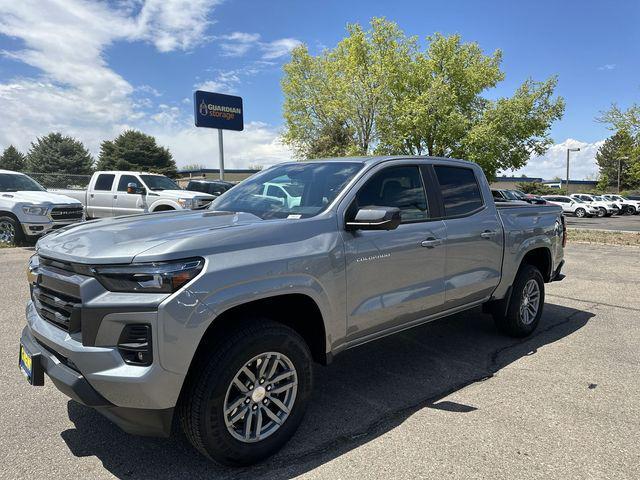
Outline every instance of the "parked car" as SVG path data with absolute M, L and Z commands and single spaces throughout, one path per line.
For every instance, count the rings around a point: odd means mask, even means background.
M 528 203 L 515 194 L 511 190 L 493 189 L 491 190 L 494 201 L 501 202 L 526 203 Z
M 25 239 L 32 240 L 54 229 L 82 221 L 84 217 L 84 212 L 82 204 L 76 200 L 67 196 L 50 193 L 43 187 L 30 177 L 21 173 L 5 170 L 0 170 L 0 244 L 14 245 Z
M 303 192 L 303 186 L 293 181 L 288 181 L 281 179 L 275 179 L 272 182 L 266 183 L 262 186 L 262 190 L 260 194 L 263 197 L 276 200 L 280 202 L 287 208 L 293 208 L 299 206 Z
M 633 215 L 640 213 L 640 201 L 628 199 L 619 195 L 611 194 L 607 194 L 602 197 L 614 202 L 617 202 L 620 207 L 622 212 Z
M 628 195 L 626 198 L 630 200 L 640 201 L 640 195 Z
M 569 196 L 574 199 L 578 199 L 583 201 L 593 207 L 598 209 L 598 217 L 610 216 L 620 211 L 618 210 L 614 204 L 598 197 L 587 194 L 573 194 Z
M 63 194 L 79 200 L 86 208 L 87 218 L 100 218 L 141 213 L 199 209 L 206 208 L 214 198 L 212 195 L 187 191 L 180 188 L 174 181 L 163 175 L 140 172 L 116 171 L 98 171 L 93 174 L 87 190 L 72 190 L 50 189 L 51 192 Z
M 551 195 L 548 195 L 541 197 L 548 202 L 561 206 L 564 213 L 570 213 L 580 218 L 593 216 L 599 214 L 599 209 L 596 208 L 579 199 L 568 196 Z
M 498 330 L 519 338 L 530 335 L 538 325 L 544 305 L 545 283 L 561 279 L 566 232 L 562 210 L 556 205 L 495 204 L 485 176 L 477 163 L 435 158 L 376 157 L 364 159 L 342 159 L 278 164 L 253 176 L 217 198 L 206 211 L 164 213 L 160 223 L 153 214 L 101 220 L 49 235 L 38 242 L 28 273 L 32 299 L 26 310 L 27 323 L 20 340 L 20 366 L 32 385 L 42 385 L 45 372 L 62 392 L 104 414 L 130 434 L 168 435 L 176 415 L 185 434 L 201 453 L 224 464 L 243 465 L 254 463 L 277 451 L 297 430 L 311 396 L 314 361 L 326 365 L 343 351 L 398 331 L 482 305 L 494 317 Z M 301 199 L 296 205 L 263 197 L 265 185 L 296 185 Z M 49 311 L 56 304 L 56 316 Z
M 233 183 L 220 180 L 216 181 L 204 180 L 197 179 L 195 180 L 190 180 L 187 185 L 186 190 L 199 192 L 208 194 L 216 197 L 220 195 L 228 190 L 234 186 Z

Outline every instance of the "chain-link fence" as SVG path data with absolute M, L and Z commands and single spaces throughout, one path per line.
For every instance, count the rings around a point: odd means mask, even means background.
M 78 190 L 87 189 L 91 176 L 89 175 L 61 174 L 49 173 L 25 173 L 28 175 L 44 187 L 48 189 L 63 189 Z

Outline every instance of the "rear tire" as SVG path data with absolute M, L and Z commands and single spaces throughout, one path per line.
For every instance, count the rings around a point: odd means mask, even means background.
M 575 210 L 575 213 L 576 217 L 581 218 L 585 217 L 586 215 L 586 210 L 582 208 L 579 208 Z
M 519 270 L 514 283 L 508 308 L 506 314 L 502 311 L 494 311 L 493 318 L 499 330 L 508 335 L 515 337 L 524 337 L 530 335 L 536 328 L 541 317 L 544 305 L 544 280 L 539 270 L 535 266 L 524 264 Z
M 607 214 L 606 209 L 602 207 L 601 206 L 598 210 L 597 217 L 601 218 L 606 216 Z
M 191 378 L 179 410 L 182 427 L 187 437 L 196 449 L 209 458 L 223 464 L 237 466 L 254 464 L 275 453 L 293 436 L 304 415 L 312 389 L 312 358 L 307 344 L 293 329 L 268 319 L 253 318 L 242 321 L 242 325 L 227 334 L 196 359 L 199 372 Z M 287 378 L 276 381 L 279 376 Z M 280 418 L 280 424 L 273 418 Z

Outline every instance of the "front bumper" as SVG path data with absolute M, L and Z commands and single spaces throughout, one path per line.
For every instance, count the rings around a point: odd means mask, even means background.
M 138 435 L 166 437 L 170 435 L 174 408 L 158 409 L 147 409 L 123 407 L 115 405 L 98 392 L 80 372 L 72 361 L 39 341 L 34 336 L 28 326 L 23 329 L 20 341 L 33 356 L 38 359 L 39 365 L 57 388 L 64 394 L 79 403 L 93 408 L 116 424 L 125 432 Z
M 22 229 L 25 236 L 30 237 L 38 237 L 44 235 L 52 230 L 64 227 L 78 223 L 82 222 L 82 218 L 77 220 L 65 221 L 34 222 L 21 222 Z

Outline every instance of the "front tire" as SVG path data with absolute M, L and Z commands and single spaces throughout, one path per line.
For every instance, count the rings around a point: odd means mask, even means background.
M 307 344 L 293 329 L 267 319 L 257 318 L 243 321 L 243 327 L 235 329 L 196 359 L 199 372 L 191 379 L 180 409 L 180 418 L 184 432 L 194 447 L 207 457 L 223 464 L 238 466 L 254 464 L 278 451 L 294 434 L 304 415 L 312 389 L 312 358 Z
M 11 246 L 16 246 L 25 239 L 24 237 L 20 223 L 14 218 L 10 216 L 5 215 L 0 217 L 0 245 Z
M 514 337 L 525 337 L 531 334 L 536 328 L 540 320 L 543 311 L 545 291 L 544 286 L 544 280 L 539 270 L 535 266 L 524 264 L 520 269 L 515 279 L 508 308 L 506 313 L 497 311 L 493 315 L 496 325 L 502 332 Z

